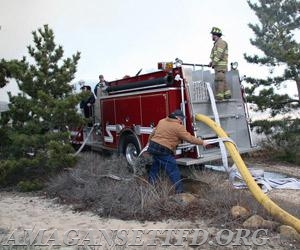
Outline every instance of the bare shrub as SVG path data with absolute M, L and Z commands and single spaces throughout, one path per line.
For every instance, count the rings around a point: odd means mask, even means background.
M 174 188 L 171 184 L 168 178 L 162 175 L 159 181 L 154 185 L 150 185 L 147 180 L 147 173 L 141 176 L 136 176 L 130 171 L 124 158 L 115 156 L 107 158 L 95 153 L 88 152 L 81 155 L 79 162 L 75 168 L 61 174 L 53 179 L 49 182 L 46 190 L 49 195 L 53 197 L 59 197 L 62 202 L 66 203 L 73 204 L 75 210 L 90 210 L 101 216 L 125 219 L 150 220 L 175 219 L 194 219 L 199 218 L 208 219 L 211 225 L 222 224 L 228 226 L 240 223 L 237 219 L 234 221 L 230 214 L 231 207 L 235 205 L 239 205 L 243 206 L 251 211 L 265 216 L 266 212 L 262 208 L 254 199 L 251 195 L 248 190 L 236 190 L 228 183 L 228 175 L 206 170 L 199 170 L 193 175 L 197 178 L 193 180 L 182 180 L 186 191 L 192 193 L 197 199 L 185 205 L 179 203 L 174 200 Z

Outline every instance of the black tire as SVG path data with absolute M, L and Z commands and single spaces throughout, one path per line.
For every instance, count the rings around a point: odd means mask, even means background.
M 141 150 L 139 144 L 137 140 L 133 135 L 128 135 L 130 136 L 126 136 L 124 141 L 123 148 L 123 152 L 122 152 L 125 157 L 127 162 L 132 169 L 133 169 L 137 160 L 139 154 Z

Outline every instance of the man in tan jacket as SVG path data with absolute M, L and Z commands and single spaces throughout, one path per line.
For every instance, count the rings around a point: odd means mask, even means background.
M 147 152 L 151 154 L 153 158 L 152 166 L 150 170 L 149 177 L 149 182 L 154 184 L 158 177 L 159 170 L 161 168 L 166 172 L 169 177 L 171 181 L 175 186 L 176 193 L 180 193 L 183 192 L 183 189 L 181 181 L 180 172 L 175 159 L 174 155 L 177 146 L 182 140 L 187 141 L 193 144 L 206 146 L 206 141 L 197 138 L 190 134 L 185 128 L 182 124 L 183 119 L 185 118 L 181 110 L 176 110 L 169 115 L 169 116 L 165 118 L 160 120 L 157 126 L 152 133 L 149 138 L 149 146 Z

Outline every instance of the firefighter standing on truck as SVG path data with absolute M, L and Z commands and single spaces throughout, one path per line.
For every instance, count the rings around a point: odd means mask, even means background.
M 173 184 L 174 184 L 176 193 L 183 193 L 183 186 L 181 181 L 180 172 L 175 159 L 174 154 L 176 150 L 177 145 L 183 140 L 187 141 L 193 144 L 201 145 L 205 146 L 207 144 L 205 140 L 198 139 L 189 133 L 182 124 L 185 117 L 181 110 L 176 110 L 169 115 L 169 116 L 165 118 L 160 120 L 157 126 L 149 137 L 149 144 L 147 152 L 151 154 L 153 159 L 152 167 L 151 167 L 149 175 L 149 183 L 154 184 L 158 177 L 159 170 L 162 169 L 166 172 L 170 179 Z
M 108 86 L 107 81 L 105 80 L 103 75 L 101 75 L 103 74 L 99 75 L 99 81 L 94 88 L 94 93 L 97 98 L 98 93 L 98 89 L 102 90 L 101 91 L 101 94 L 102 96 L 105 92 Z
M 95 102 L 95 98 L 94 95 L 91 90 L 91 87 L 87 85 L 83 85 L 85 86 L 81 87 L 82 91 L 88 93 L 88 95 L 84 98 L 86 99 L 81 100 L 80 104 L 80 108 L 81 108 L 85 118 L 89 118 L 93 116 L 93 107 Z M 90 126 L 91 126 L 91 123 L 87 124 Z
M 213 42 L 214 40 L 214 45 L 211 51 L 210 57 L 211 61 L 208 66 L 212 67 L 215 71 L 215 76 L 216 98 L 217 100 L 230 99 L 231 97 L 231 91 L 230 91 L 226 82 L 226 74 L 228 66 L 228 45 L 226 41 L 225 41 L 221 38 L 222 34 L 222 30 L 216 27 L 213 27 L 211 31 L 212 37 Z

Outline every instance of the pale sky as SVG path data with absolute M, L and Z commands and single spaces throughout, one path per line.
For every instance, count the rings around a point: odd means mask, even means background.
M 99 74 L 103 74 L 108 81 L 120 78 L 127 74 L 134 75 L 143 67 L 143 73 L 155 70 L 159 61 L 174 61 L 175 58 L 179 58 L 188 63 L 208 64 L 210 52 L 213 43 L 210 32 L 213 25 L 223 29 L 223 39 L 227 41 L 229 46 L 229 62 L 238 61 L 240 74 L 258 77 L 262 70 L 257 66 L 246 63 L 242 53 L 257 54 L 256 48 L 251 45 L 249 39 L 254 37 L 252 30 L 248 27 L 248 23 L 257 23 L 257 18 L 245 0 L 232 0 L 228 1 L 220 0 L 147 0 L 0 0 L 0 58 L 11 59 L 19 59 L 24 55 L 28 58 L 27 45 L 33 45 L 33 38 L 31 32 L 47 24 L 54 31 L 56 43 L 62 45 L 65 51 L 64 58 L 69 57 L 77 51 L 81 51 L 81 58 L 78 65 L 78 70 L 74 81 L 87 80 L 97 83 Z M 16 92 L 16 83 L 11 83 L 0 91 L 0 101 L 8 101 L 7 91 Z

